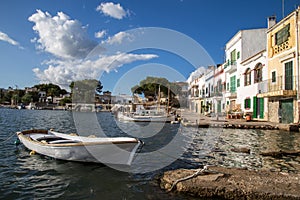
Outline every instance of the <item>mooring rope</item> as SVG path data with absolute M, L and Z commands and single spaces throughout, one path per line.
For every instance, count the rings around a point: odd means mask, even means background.
M 171 192 L 176 185 L 180 182 L 191 179 L 198 176 L 198 175 L 203 173 L 204 171 L 208 170 L 208 166 L 204 166 L 201 170 L 201 168 L 197 170 L 194 174 L 190 175 L 189 176 L 178 179 L 173 183 L 171 187 L 168 191 L 169 192 Z
M 1 144 L 5 143 L 6 142 L 12 138 L 15 134 L 16 133 L 11 133 L 13 134 L 9 135 L 9 137 L 5 140 L 1 142 L 0 143 Z

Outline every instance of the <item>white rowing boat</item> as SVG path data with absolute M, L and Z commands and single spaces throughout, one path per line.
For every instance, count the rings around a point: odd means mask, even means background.
M 133 159 L 135 154 L 141 143 L 138 139 L 129 137 L 86 137 L 75 135 L 71 135 L 60 133 L 50 130 L 42 130 L 32 129 L 34 130 L 29 130 L 17 132 L 18 139 L 23 143 L 25 147 L 37 153 L 51 157 L 57 159 L 73 161 L 88 162 L 93 162 L 106 164 L 121 165 L 131 165 Z

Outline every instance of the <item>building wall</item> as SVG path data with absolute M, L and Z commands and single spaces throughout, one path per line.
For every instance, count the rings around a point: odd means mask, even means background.
M 285 63 L 292 61 L 293 63 L 293 90 L 297 90 L 296 85 L 298 81 L 297 63 L 296 52 L 297 42 L 299 45 L 299 41 L 297 41 L 297 25 L 299 27 L 299 21 L 296 26 L 298 20 L 296 16 L 296 10 L 289 15 L 285 18 L 273 26 L 268 29 L 267 34 L 267 45 L 268 67 L 268 79 L 270 80 L 272 77 L 272 72 L 275 72 L 277 80 L 282 79 L 278 84 L 284 85 L 285 67 Z M 297 123 L 299 121 L 298 104 L 296 95 L 291 95 L 275 96 L 271 93 L 269 105 L 269 121 L 278 122 L 278 114 L 280 102 L 288 98 L 293 98 L 293 107 L 294 123 Z M 280 44 L 276 44 L 276 34 L 288 29 L 289 29 L 289 33 L 286 41 L 285 41 Z M 284 88 L 280 89 L 284 91 Z
M 253 97 L 256 97 L 258 93 L 260 93 L 258 86 L 261 82 L 268 79 L 268 71 L 266 55 L 266 51 L 264 51 L 257 54 L 247 60 L 238 68 L 238 72 L 240 76 L 240 87 L 237 88 L 237 104 L 240 104 L 241 106 L 242 111 L 245 112 L 253 113 L 254 104 L 253 99 Z M 255 73 L 254 71 L 255 67 L 260 63 L 261 63 L 263 67 L 262 68 L 262 81 L 257 83 L 255 83 Z M 245 85 L 245 73 L 248 68 L 251 70 L 251 84 L 246 86 Z M 250 104 L 251 104 L 250 108 L 246 109 L 245 108 L 245 99 L 250 99 Z M 267 119 L 266 110 L 267 107 L 265 106 L 267 99 L 264 99 L 264 117 L 265 121 Z
M 255 29 L 243 30 L 242 33 L 242 43 L 241 56 L 241 60 L 243 61 L 256 54 L 266 48 L 266 37 L 267 37 L 266 33 L 267 29 L 266 28 L 262 28 L 260 29 Z
M 279 123 L 279 113 L 278 115 L 279 102 L 278 98 L 270 98 L 269 101 L 268 105 L 269 115 L 269 121 L 270 121 L 274 122 Z

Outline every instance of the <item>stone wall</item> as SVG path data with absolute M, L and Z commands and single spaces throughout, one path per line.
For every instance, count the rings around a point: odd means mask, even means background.
M 279 117 L 278 113 L 279 105 L 279 100 L 276 98 L 271 98 L 269 99 L 268 110 L 269 120 L 270 122 L 274 122 L 279 123 Z

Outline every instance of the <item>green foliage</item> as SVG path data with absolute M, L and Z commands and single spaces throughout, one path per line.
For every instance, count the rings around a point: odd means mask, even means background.
M 93 103 L 95 100 L 95 93 L 100 94 L 102 91 L 103 86 L 102 85 L 100 81 L 93 79 L 85 79 L 87 80 L 83 80 L 74 82 L 74 84 L 70 83 L 73 87 L 72 93 L 73 95 L 73 101 L 79 103 L 79 102 L 84 103 Z
M 61 101 L 59 103 L 60 106 L 65 106 L 67 102 L 68 103 L 72 103 L 72 99 L 69 97 L 68 97 L 61 99 Z
M 158 96 L 159 90 L 164 97 L 168 97 L 168 93 L 170 90 L 170 96 L 176 96 L 181 90 L 181 88 L 175 84 L 170 82 L 165 78 L 155 77 L 147 77 L 147 78 L 141 81 L 140 81 L 139 85 L 137 85 L 131 88 L 132 93 L 139 94 L 143 94 L 147 97 L 148 96 L 154 96 L 152 97 Z
M 57 85 L 50 83 L 48 84 L 43 84 L 35 85 L 34 87 L 38 89 L 40 91 L 45 91 L 47 96 L 53 96 L 51 97 L 58 96 L 66 94 L 66 90 L 62 89 Z
M 95 79 L 86 79 L 84 80 L 74 82 L 73 80 L 69 86 L 71 90 L 71 93 L 73 93 L 74 89 L 79 90 L 77 89 L 86 90 L 93 90 L 98 94 L 100 94 L 102 91 L 103 87 L 102 82 Z

